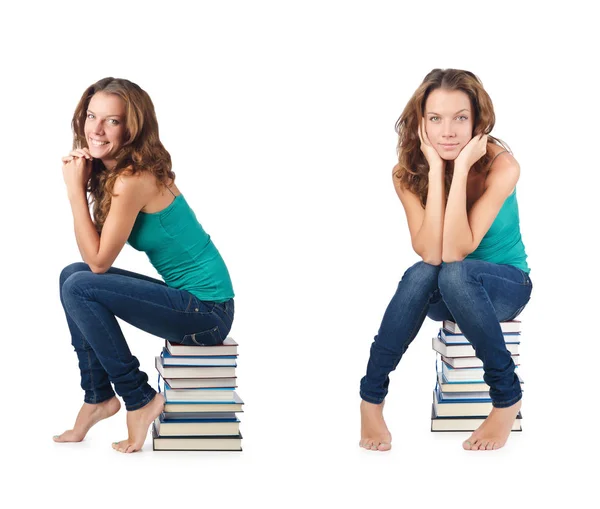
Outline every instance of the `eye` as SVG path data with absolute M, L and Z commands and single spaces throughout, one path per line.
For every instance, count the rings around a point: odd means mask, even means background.
M 108 119 L 108 123 L 111 125 L 115 126 L 119 125 L 119 121 L 115 119 Z
M 87 118 L 91 120 L 95 118 L 93 114 L 92 113 L 88 113 L 87 116 Z
M 434 122 L 438 120 L 440 118 L 436 116 L 432 116 L 429 118 L 431 119 L 429 120 Z
M 458 117 L 456 117 L 460 120 L 468 120 L 468 117 L 463 115 L 462 115 Z

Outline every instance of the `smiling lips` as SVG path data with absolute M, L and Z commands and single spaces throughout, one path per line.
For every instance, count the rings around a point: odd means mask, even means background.
M 439 145 L 446 149 L 452 149 L 459 145 L 457 144 L 441 144 Z
M 90 137 L 90 141 L 92 145 L 98 147 L 103 146 L 109 143 L 110 142 L 106 141 L 95 140 L 91 138 Z

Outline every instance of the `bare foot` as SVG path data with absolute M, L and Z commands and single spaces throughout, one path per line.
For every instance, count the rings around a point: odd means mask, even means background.
M 115 395 L 110 399 L 97 404 L 84 403 L 77 416 L 73 429 L 65 431 L 62 435 L 54 435 L 53 440 L 56 442 L 79 442 L 83 440 L 90 428 L 98 422 L 117 413 L 121 406 L 119 401 Z
M 145 406 L 137 410 L 127 412 L 127 417 L 128 439 L 120 442 L 116 442 L 112 444 L 113 449 L 125 453 L 131 453 L 141 450 L 145 441 L 149 427 L 154 420 L 160 415 L 163 410 L 165 402 L 163 395 L 159 393 Z
M 471 436 L 467 441 L 463 442 L 463 448 L 466 450 L 495 450 L 504 446 L 508 438 L 517 415 L 521 407 L 522 401 L 520 400 L 512 406 L 505 408 L 493 408 L 490 414 L 477 430 Z
M 373 450 L 386 451 L 391 449 L 391 440 L 392 438 L 383 418 L 383 412 L 384 402 L 377 405 L 362 400 L 360 408 L 361 412 L 361 437 L 360 446 L 368 450 Z

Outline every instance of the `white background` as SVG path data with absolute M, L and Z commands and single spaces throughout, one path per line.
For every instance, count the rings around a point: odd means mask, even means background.
M 485 507 L 552 502 L 583 506 L 592 494 L 592 473 L 597 472 L 596 321 L 597 256 L 598 122 L 596 25 L 584 2 L 545 3 L 409 2 L 198 2 L 193 10 L 179 2 L 104 2 L 20 2 L 19 7 L 3 8 L 0 24 L 1 59 L 2 225 L 4 392 L 2 419 L 5 495 L 18 497 L 11 508 L 58 499 L 62 507 L 163 506 L 174 504 L 220 504 L 224 507 L 383 507 L 388 505 Z M 240 343 L 238 391 L 247 404 L 242 415 L 243 453 L 154 453 L 149 439 L 141 454 L 121 455 L 111 449 L 110 442 L 126 438 L 125 411 L 93 428 L 82 444 L 56 445 L 50 437 L 71 427 L 82 400 L 76 361 L 58 295 L 58 275 L 64 266 L 79 259 L 59 160 L 71 147 L 70 117 L 85 87 L 105 76 L 126 77 L 143 87 L 154 100 L 163 142 L 171 154 L 179 186 L 228 264 L 236 293 L 236 318 L 231 335 Z M 491 453 L 466 453 L 459 446 L 468 434 L 434 434 L 429 431 L 435 357 L 430 345 L 437 324 L 428 320 L 393 376 L 385 414 L 394 439 L 391 453 L 370 453 L 359 448 L 359 380 L 364 374 L 371 341 L 403 271 L 415 262 L 404 214 L 392 187 L 391 170 L 396 161 L 394 123 L 423 77 L 434 67 L 469 69 L 480 77 L 494 102 L 498 122 L 493 134 L 508 142 L 522 168 L 518 191 L 522 230 L 535 291 L 523 314 L 522 373 L 525 383 L 523 434 L 513 434 L 504 449 Z M 131 348 L 156 385 L 153 361 L 163 342 L 126 324 L 122 326 Z M 145 256 L 126 246 L 114 266 L 155 275 Z

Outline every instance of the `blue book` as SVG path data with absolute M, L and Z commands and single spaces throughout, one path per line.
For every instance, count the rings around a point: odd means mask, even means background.
M 240 421 L 237 418 L 234 413 L 212 413 L 208 414 L 192 413 L 163 413 L 155 419 L 154 424 L 158 436 L 228 436 L 239 435 L 240 431 L 239 426 Z
M 217 413 L 229 413 L 242 412 L 243 400 L 234 392 L 233 394 L 234 400 L 225 402 L 213 401 L 185 401 L 165 402 L 164 411 L 166 414 L 173 413 L 178 413 L 195 414 L 211 412 L 213 416 Z
M 236 362 L 237 360 L 237 355 L 219 356 L 173 356 L 164 346 L 161 356 L 163 356 L 163 366 L 237 366 Z
M 487 417 L 493 408 L 489 393 L 487 398 L 475 399 L 468 399 L 464 398 L 465 393 L 455 393 L 449 398 L 447 394 L 441 392 L 440 388 L 437 384 L 433 394 L 433 404 L 436 416 L 452 416 L 456 417 L 467 416 L 476 416 Z M 480 393 L 471 393 L 474 394 L 482 394 Z

